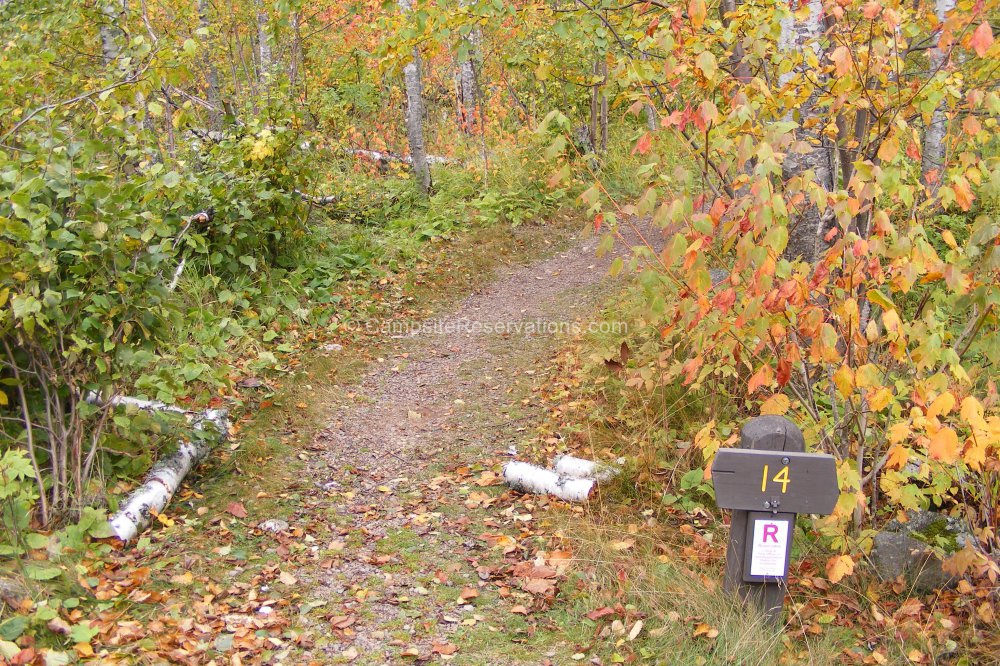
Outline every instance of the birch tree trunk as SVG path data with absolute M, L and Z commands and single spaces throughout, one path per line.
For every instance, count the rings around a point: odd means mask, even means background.
M 923 145 L 921 170 L 923 183 L 930 191 L 932 198 L 937 192 L 943 175 L 945 152 L 944 140 L 947 128 L 946 105 L 943 99 L 935 109 L 930 122 L 926 128 Z M 929 62 L 930 66 L 929 77 L 934 77 L 945 65 L 947 54 L 936 45 L 929 52 Z M 939 23 L 943 22 L 949 12 L 955 8 L 955 0 L 935 0 L 935 12 Z
M 258 49 L 258 81 L 261 87 L 266 87 L 269 81 L 272 72 L 273 64 L 273 58 L 268 26 L 268 16 L 264 5 L 263 0 L 256 0 L 256 14 Z
M 289 78 L 289 88 L 293 95 L 297 83 L 302 54 L 301 41 L 301 17 L 300 12 L 296 11 L 291 13 L 290 19 L 292 36 L 292 42 L 290 50 L 288 74 Z
M 104 5 L 102 12 L 108 21 L 100 26 L 100 35 L 103 61 L 105 66 L 110 66 L 118 57 L 120 52 L 119 41 L 124 34 L 119 25 L 121 20 L 127 12 L 127 0 L 115 0 Z
M 424 114 L 423 108 L 420 55 L 419 50 L 415 47 L 412 54 L 412 60 L 403 68 L 406 97 L 406 122 L 408 139 L 412 161 L 412 166 L 419 186 L 422 192 L 429 193 L 431 186 L 431 178 L 428 164 L 422 123 Z M 408 15 L 412 9 L 412 0 L 398 0 L 398 5 L 403 15 Z
M 214 109 L 211 113 L 211 124 L 214 129 L 218 129 L 219 120 L 221 116 L 221 101 L 219 90 L 218 72 L 211 57 L 210 46 L 212 40 L 210 35 L 211 23 L 209 16 L 210 7 L 209 0 L 198 0 L 199 27 L 208 33 L 201 38 L 205 47 L 204 65 L 206 69 L 206 93 L 207 101 Z
M 808 120 L 814 112 L 818 94 L 816 90 L 799 108 L 797 139 L 809 143 L 810 149 L 803 154 L 789 151 L 783 163 L 783 177 L 786 181 L 810 170 L 813 174 L 813 181 L 829 193 L 833 188 L 832 148 L 822 136 L 822 128 L 817 126 L 807 128 Z M 783 256 L 791 260 L 800 259 L 812 264 L 819 256 L 825 231 L 824 217 L 818 207 L 812 204 L 808 198 L 797 219 L 790 220 L 787 245 Z M 782 51 L 790 53 L 813 49 L 818 59 L 821 55 L 819 39 L 823 31 L 821 0 L 809 0 L 809 15 L 799 22 L 793 15 L 782 19 L 779 46 Z M 782 86 L 791 83 L 795 77 L 803 77 L 805 64 L 782 75 L 779 80 Z M 815 81 L 818 73 L 810 73 Z M 786 119 L 792 120 L 791 112 Z
M 482 116 L 478 75 L 480 67 L 482 32 L 478 26 L 474 26 L 467 37 L 462 40 L 467 51 L 467 55 L 460 65 L 459 80 L 460 107 L 460 118 L 463 131 L 469 135 L 473 135 L 482 128 Z M 464 8 L 469 6 L 471 0 L 461 0 L 461 6 Z

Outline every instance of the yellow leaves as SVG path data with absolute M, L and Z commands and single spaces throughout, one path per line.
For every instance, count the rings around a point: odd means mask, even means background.
M 894 445 L 899 444 L 905 440 L 908 439 L 912 431 L 909 423 L 905 422 L 900 422 L 892 425 L 888 431 L 888 439 L 889 443 Z
M 837 350 L 838 338 L 836 330 L 831 324 L 824 322 L 819 326 L 819 335 L 814 338 L 810 350 L 810 360 L 815 363 L 823 362 L 836 363 L 841 360 L 841 353 Z
M 868 400 L 870 410 L 874 412 L 879 412 L 886 408 L 893 399 L 893 393 L 888 387 L 881 387 L 876 390 L 870 392 Z
M 942 240 L 952 249 L 957 249 L 957 242 L 952 232 L 948 230 L 941 231 Z
M 944 392 L 935 399 L 927 410 L 926 416 L 929 418 L 935 418 L 948 415 L 952 410 L 956 403 L 954 395 L 950 392 Z
M 847 397 L 853 392 L 855 380 L 853 370 L 847 365 L 842 365 L 834 374 L 833 381 L 842 397 Z
M 834 50 L 830 56 L 831 60 L 835 65 L 835 72 L 837 77 L 840 78 L 849 74 L 851 70 L 852 58 L 850 51 L 846 46 L 841 45 Z
M 869 363 L 861 366 L 855 371 L 855 382 L 858 388 L 867 388 L 880 385 L 882 380 L 882 372 L 874 365 Z
M 274 153 L 274 149 L 272 143 L 269 139 L 269 136 L 263 136 L 262 132 L 262 137 L 255 140 L 248 155 L 248 159 L 255 161 L 261 161 L 273 155 Z
M 765 401 L 761 406 L 760 411 L 761 415 L 782 415 L 786 413 L 790 406 L 790 401 L 788 397 L 780 393 L 772 396 Z
M 983 556 L 977 551 L 971 543 L 967 543 L 964 548 L 946 559 L 942 563 L 942 568 L 945 572 L 955 576 L 962 576 L 970 569 L 984 560 Z
M 688 7 L 688 12 L 693 28 L 697 30 L 703 25 L 707 14 L 707 10 L 705 0 L 690 0 Z
M 770 365 L 765 364 L 753 375 L 749 381 L 747 390 L 748 395 L 752 395 L 757 389 L 763 386 L 767 386 L 771 384 L 773 380 L 773 372 Z
M 902 469 L 908 461 L 911 451 L 907 448 L 896 444 L 889 449 L 887 461 L 885 465 L 886 469 Z
M 186 571 L 186 572 L 172 576 L 170 580 L 173 584 L 181 586 L 187 586 L 192 584 L 194 579 L 191 571 Z
M 713 639 L 719 635 L 719 630 L 706 623 L 697 624 L 693 633 L 692 637 L 696 638 L 700 636 L 705 636 L 706 638 Z
M 980 469 L 986 460 L 988 448 L 1000 445 L 1000 419 L 994 417 L 988 423 L 985 418 L 983 405 L 974 397 L 970 396 L 963 399 L 960 410 L 960 417 L 970 427 L 971 435 L 966 445 L 963 458 L 974 469 Z
M 831 582 L 836 583 L 840 581 L 844 578 L 853 574 L 854 568 L 854 560 L 848 555 L 838 555 L 830 558 L 826 565 L 826 569 L 827 577 Z
M 834 304 L 834 312 L 840 320 L 843 330 L 856 330 L 860 320 L 860 313 L 857 301 L 853 298 L 846 298 L 840 303 Z
M 986 430 L 988 427 L 984 417 L 984 409 L 982 404 L 974 397 L 971 396 L 964 398 L 961 404 L 960 413 L 961 418 L 971 427 L 975 430 Z
M 898 139 L 894 134 L 882 142 L 877 153 L 878 157 L 884 162 L 891 162 L 899 152 L 900 147 Z
M 956 433 L 951 427 L 943 426 L 932 436 L 928 445 L 928 451 L 931 459 L 942 461 L 947 464 L 951 464 L 957 462 L 959 455 L 959 441 Z
M 711 437 L 712 431 L 716 424 L 715 420 L 711 420 L 695 435 L 694 444 L 700 448 L 704 448 L 706 443 Z
M 887 331 L 895 333 L 902 333 L 902 323 L 898 314 L 895 310 L 887 310 L 883 312 L 882 317 L 883 324 Z

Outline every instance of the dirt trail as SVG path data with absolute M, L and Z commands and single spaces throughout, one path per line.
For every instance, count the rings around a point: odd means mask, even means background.
M 305 657 L 323 663 L 391 664 L 416 659 L 449 659 L 456 663 L 524 664 L 567 663 L 557 655 L 572 652 L 572 646 L 559 646 L 558 637 L 542 655 L 517 649 L 503 623 L 516 599 L 500 599 L 490 581 L 498 572 L 497 552 L 480 538 L 484 532 L 511 532 L 518 522 L 517 512 L 495 501 L 504 490 L 493 477 L 511 448 L 532 429 L 540 408 L 530 393 L 542 374 L 535 374 L 567 336 L 548 332 L 586 325 L 597 304 L 607 296 L 607 269 L 613 257 L 596 258 L 597 238 L 590 238 L 532 266 L 516 268 L 460 303 L 449 315 L 400 334 L 392 351 L 354 386 L 349 387 L 312 448 L 323 450 L 308 470 L 314 482 L 322 489 L 335 540 L 326 546 L 334 555 L 313 571 L 296 571 L 298 577 L 312 583 L 312 596 L 326 601 L 326 624 L 315 620 L 305 630 L 315 638 Z M 508 329 L 495 330 L 497 321 Z

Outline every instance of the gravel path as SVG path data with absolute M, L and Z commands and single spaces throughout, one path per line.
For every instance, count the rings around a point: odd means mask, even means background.
M 307 630 L 317 638 L 307 656 L 320 663 L 385 664 L 442 659 L 471 664 L 565 663 L 556 655 L 574 650 L 557 640 L 541 654 L 518 649 L 503 622 L 519 598 L 501 599 L 496 580 L 504 574 L 503 555 L 481 538 L 485 532 L 518 534 L 517 512 L 504 503 L 497 475 L 508 451 L 533 428 L 541 407 L 532 397 L 532 388 L 540 382 L 545 364 L 573 326 L 586 326 L 597 305 L 609 295 L 608 268 L 613 256 L 596 257 L 597 239 L 590 237 L 535 265 L 516 268 L 467 298 L 445 317 L 397 333 L 393 353 L 375 365 L 346 395 L 314 443 L 323 450 L 309 471 L 328 499 L 327 511 L 336 525 L 331 557 L 318 570 L 295 573 L 313 584 L 313 595 L 326 600 L 331 627 L 314 625 Z

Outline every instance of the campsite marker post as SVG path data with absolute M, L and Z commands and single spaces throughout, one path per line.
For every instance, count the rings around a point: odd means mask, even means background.
M 762 416 L 749 420 L 741 430 L 740 449 L 719 449 L 712 464 L 712 478 L 718 507 L 733 510 L 724 581 L 725 591 L 758 606 L 772 623 L 778 623 L 781 617 L 796 517 L 796 513 L 827 514 L 832 512 L 839 497 L 835 459 L 829 455 L 804 453 L 805 445 L 802 433 L 793 423 L 780 416 Z

